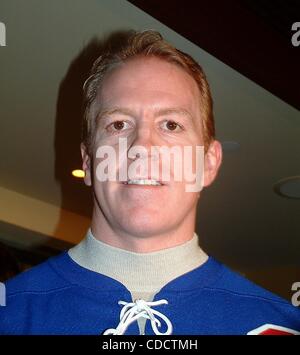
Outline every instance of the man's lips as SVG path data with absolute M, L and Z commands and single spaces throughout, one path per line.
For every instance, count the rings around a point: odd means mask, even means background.
M 123 182 L 124 185 L 133 186 L 155 186 L 153 187 L 162 186 L 166 185 L 159 180 L 153 179 L 147 178 L 149 179 L 143 179 L 137 178 L 139 179 L 128 179 L 127 181 Z

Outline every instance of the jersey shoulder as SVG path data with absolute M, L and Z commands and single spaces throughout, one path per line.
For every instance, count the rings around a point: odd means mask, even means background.
M 34 293 L 45 292 L 70 286 L 69 282 L 56 272 L 52 265 L 53 260 L 58 261 L 63 265 L 65 254 L 66 253 L 62 253 L 57 256 L 50 258 L 44 262 L 25 271 L 5 282 L 6 290 L 7 297 L 23 293 Z

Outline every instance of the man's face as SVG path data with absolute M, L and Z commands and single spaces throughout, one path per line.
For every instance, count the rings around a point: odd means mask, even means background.
M 174 172 L 171 163 L 170 181 L 166 181 L 161 185 L 152 185 L 128 184 L 117 181 L 108 181 L 102 182 L 97 179 L 96 172 L 97 166 L 102 160 L 96 157 L 96 152 L 99 147 L 110 146 L 118 152 L 120 138 L 126 138 L 128 149 L 139 145 L 146 149 L 149 161 L 151 160 L 151 146 L 183 147 L 188 146 L 192 147 L 203 146 L 203 138 L 200 111 L 199 91 L 193 79 L 179 67 L 156 58 L 135 58 L 112 70 L 105 78 L 100 89 L 93 108 L 99 116 L 95 138 L 93 153 L 93 184 L 96 213 L 104 215 L 109 224 L 117 230 L 136 236 L 148 236 L 167 233 L 177 227 L 186 219 L 194 220 L 199 193 L 193 192 L 186 192 L 186 181 L 174 181 Z M 127 159 L 128 170 L 134 159 L 130 155 Z M 196 156 L 194 151 L 192 156 L 194 168 Z M 165 162 L 159 161 L 160 168 Z M 151 170 L 149 166 L 149 178 L 151 178 Z M 117 164 L 116 170 L 121 169 Z

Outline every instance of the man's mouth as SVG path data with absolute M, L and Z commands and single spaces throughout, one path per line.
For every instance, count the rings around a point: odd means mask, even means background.
M 131 179 L 123 183 L 126 185 L 136 185 L 153 186 L 163 186 L 163 185 L 160 181 L 152 179 Z

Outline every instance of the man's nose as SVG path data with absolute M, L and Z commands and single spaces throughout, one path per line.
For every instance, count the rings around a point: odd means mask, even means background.
M 147 125 L 138 128 L 136 131 L 132 141 L 129 147 L 130 148 L 128 152 L 128 158 L 132 159 L 141 158 L 149 158 L 152 153 L 151 146 L 152 148 L 155 144 L 155 134 L 154 130 L 151 126 Z M 138 153 L 135 152 L 138 151 Z M 137 149 L 140 148 L 142 149 Z

